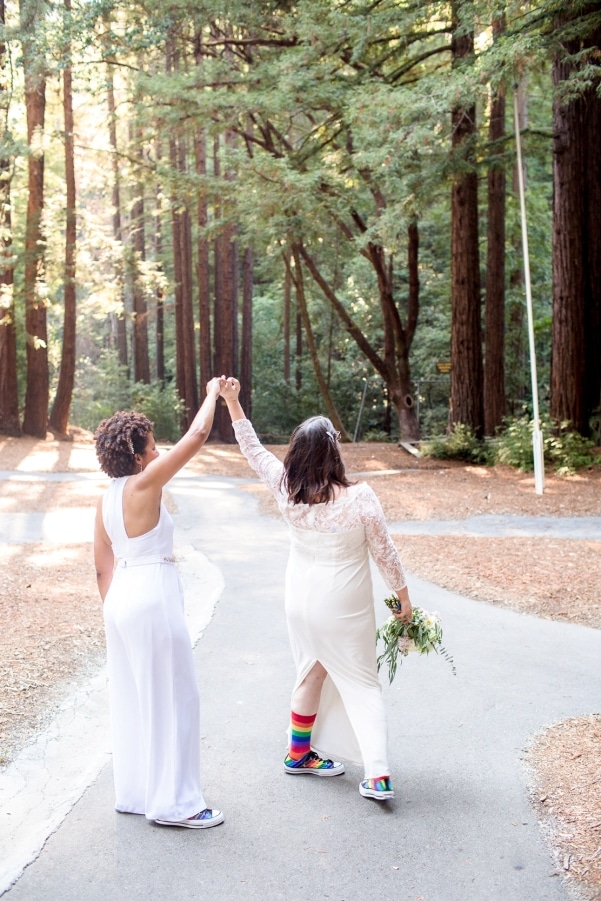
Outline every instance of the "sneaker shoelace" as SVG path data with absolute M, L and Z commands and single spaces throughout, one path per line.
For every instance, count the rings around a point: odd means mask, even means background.
M 288 756 L 287 757 L 285 762 L 287 766 L 296 768 L 319 769 L 330 769 L 335 765 L 331 759 L 321 759 L 316 752 L 310 751 L 303 757 L 298 760 L 294 760 Z
M 212 818 L 212 811 L 210 808 L 206 808 L 195 815 L 188 818 L 190 820 L 206 820 Z

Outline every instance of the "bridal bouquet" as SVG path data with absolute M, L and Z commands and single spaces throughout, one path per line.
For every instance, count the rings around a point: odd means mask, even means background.
M 413 607 L 413 614 L 411 622 L 405 623 L 392 616 L 376 631 L 376 641 L 382 640 L 384 644 L 384 651 L 377 659 L 378 671 L 385 662 L 388 666 L 389 682 L 392 682 L 396 673 L 399 654 L 401 659 L 413 651 L 426 655 L 432 651 L 444 657 L 450 664 L 453 674 L 457 674 L 452 658 L 442 644 L 442 627 L 439 615 L 435 613 L 429 613 L 419 607 Z M 393 595 L 383 600 L 390 609 L 396 611 L 399 607 L 397 596 Z

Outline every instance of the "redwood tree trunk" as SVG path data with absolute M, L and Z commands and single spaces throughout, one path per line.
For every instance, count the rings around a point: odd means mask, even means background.
M 522 245 L 521 232 L 517 226 L 510 238 L 516 263 L 509 274 L 509 283 L 511 290 L 511 300 L 508 311 L 507 333 L 505 342 L 506 352 L 505 363 L 508 410 L 509 416 L 517 416 L 521 410 L 529 391 L 528 364 L 526 351 L 527 345 L 527 328 L 525 319 L 524 288 L 524 274 L 522 264 Z M 522 78 L 517 87 L 518 127 L 523 131 L 528 126 L 528 109 L 527 80 Z M 514 162 L 512 174 L 512 192 L 515 199 L 519 198 L 519 176 L 516 162 Z M 523 179 L 526 187 L 528 175 L 527 161 L 523 160 Z
M 218 315 L 219 329 L 215 328 L 215 372 L 219 375 L 238 374 L 237 351 L 238 323 L 237 324 L 238 245 L 235 236 L 235 230 L 233 224 L 228 224 L 219 239 L 219 259 L 221 263 L 220 283 L 220 295 L 216 299 L 216 305 L 219 309 Z M 215 432 L 220 441 L 231 443 L 235 441 L 227 407 L 223 404 L 219 404 L 215 415 Z
M 553 177 L 553 319 L 552 330 L 551 417 L 561 421 L 569 421 L 576 430 L 585 432 L 587 424 L 585 397 L 585 316 L 584 232 L 585 218 L 584 194 L 587 182 L 585 137 L 586 117 L 586 100 L 580 97 L 563 103 L 556 99 L 554 104 Z M 553 66 L 553 80 L 556 88 L 570 75 L 571 65 L 562 58 L 556 57 Z
M 295 385 L 297 392 L 301 390 L 302 386 L 302 369 L 303 349 L 302 326 L 302 317 L 297 303 L 295 318 Z
M 176 364 L 178 393 L 184 404 L 184 411 L 181 424 L 183 430 L 187 429 L 191 423 L 199 406 L 195 356 L 195 344 L 192 287 L 192 244 L 190 214 L 188 208 L 181 202 L 181 198 L 174 194 L 172 198 L 172 219 L 175 295 L 176 344 Z M 173 170 L 185 174 L 187 166 L 187 159 L 185 139 L 181 134 L 172 134 L 169 143 L 170 162 Z M 177 72 L 179 65 L 179 55 L 174 35 L 171 35 L 167 46 L 167 70 Z
M 11 163 L 7 150 L 6 155 L 0 155 L 0 228 L 2 236 L 0 240 L 0 340 L 0 433 L 18 437 L 21 433 L 19 418 L 15 314 L 13 290 L 12 229 L 10 188 L 11 184 Z M 8 86 L 6 48 L 5 42 L 0 42 L 0 93 L 5 93 Z M 5 25 L 5 7 L 4 0 L 0 0 L 0 27 Z M 8 98 L 2 97 L 2 109 L 8 113 Z
M 253 304 L 253 289 L 254 257 L 252 248 L 248 247 L 244 250 L 242 281 L 242 335 L 240 359 L 241 401 L 242 406 L 248 418 L 252 418 L 252 378 L 253 350 L 252 346 L 253 336 L 252 322 Z
M 413 220 L 409 223 L 407 231 L 408 243 L 408 276 L 409 290 L 406 325 L 405 330 L 406 338 L 404 343 L 405 349 L 399 356 L 397 366 L 400 378 L 400 405 L 396 405 L 397 414 L 399 418 L 401 440 L 416 441 L 420 436 L 420 428 L 413 399 L 413 395 L 409 359 L 409 352 L 417 324 L 419 305 L 419 233 L 417 221 Z M 390 400 L 390 389 L 388 390 Z
M 178 394 L 184 403 L 184 411 L 181 424 L 183 430 L 188 428 L 198 408 L 198 392 L 195 362 L 193 305 L 192 300 L 192 271 L 190 218 L 188 210 L 183 207 L 178 197 L 174 197 L 172 203 L 172 221 L 175 298 L 176 348 L 176 366 Z M 170 142 L 170 155 L 172 167 L 176 170 L 182 171 L 185 166 L 185 153 L 181 143 L 182 139 L 172 138 Z
M 205 232 L 208 222 L 208 209 L 206 188 L 199 189 L 197 208 L 197 262 L 196 269 L 198 293 L 200 389 L 203 395 L 206 384 L 213 375 L 211 332 L 210 257 L 209 243 Z M 198 128 L 195 135 L 194 146 L 196 173 L 205 185 L 207 176 L 207 136 L 204 128 Z M 197 65 L 201 65 L 203 59 L 202 34 L 198 32 L 195 39 L 195 60 Z
M 478 231 L 478 187 L 474 145 L 476 137 L 476 110 L 475 105 L 456 107 L 452 112 L 452 150 L 459 169 L 453 181 L 451 208 L 451 308 L 451 378 L 450 425 L 462 423 L 471 427 L 478 436 L 483 433 L 483 374 L 481 336 L 481 311 Z M 462 64 L 473 55 L 473 32 L 459 28 L 458 11 L 461 4 L 456 0 L 452 4 L 453 25 L 452 50 L 453 65 Z
M 108 58 L 106 67 L 107 87 L 107 102 L 109 114 L 108 125 L 113 179 L 112 184 L 112 198 L 113 214 L 112 219 L 114 240 L 121 252 L 121 258 L 123 262 L 123 233 L 121 215 L 120 169 L 118 153 L 117 130 L 117 123 L 112 58 Z M 116 315 L 116 341 L 119 363 L 123 366 L 128 367 L 127 323 L 126 294 L 124 288 L 124 274 L 121 270 L 118 274 L 118 282 L 121 296 L 122 308 Z
M 64 295 L 63 335 L 62 351 L 58 384 L 50 418 L 50 426 L 58 435 L 67 436 L 68 422 L 74 385 L 76 354 L 76 192 L 74 156 L 74 128 L 72 82 L 72 71 L 70 61 L 70 45 L 66 53 L 67 62 L 63 74 L 63 100 L 65 135 L 65 164 L 66 198 Z M 64 5 L 68 18 L 71 8 L 71 0 L 65 0 Z
M 145 218 L 145 209 L 144 186 L 140 180 L 133 188 L 135 194 L 131 209 L 131 236 L 133 252 L 133 339 L 134 381 L 148 384 L 150 381 L 149 345 L 148 330 L 148 313 L 144 286 L 142 278 L 142 266 L 146 259 Z M 142 157 L 141 136 L 136 130 L 134 141 L 139 144 L 136 154 L 142 166 Z
M 217 241 L 215 282 L 217 290 L 215 296 L 215 374 L 234 375 L 238 372 L 238 243 L 234 224 L 227 217 L 228 211 L 226 203 L 221 203 L 220 212 L 223 219 L 222 231 Z M 230 417 L 225 404 L 219 404 L 215 415 L 215 437 L 224 442 L 235 442 Z M 232 147 L 234 135 L 228 132 L 225 137 L 225 148 Z M 219 158 L 216 154 L 215 165 L 219 172 Z M 231 179 L 233 174 L 226 170 L 225 177 Z
M 164 326 L 165 313 L 164 302 L 164 292 L 162 287 L 157 287 L 155 308 L 156 320 L 155 350 L 156 356 L 156 378 L 161 384 L 165 384 Z M 154 259 L 157 266 L 157 271 L 162 271 L 163 245 L 163 230 L 161 211 L 161 186 L 157 183 L 155 187 L 155 204 L 156 214 L 154 218 Z M 161 160 L 161 140 L 157 138 L 155 145 L 155 152 L 157 161 Z
M 598 94 L 599 84 L 587 92 L 585 115 L 585 170 L 587 174 L 586 187 L 584 194 L 585 208 L 584 247 L 585 307 L 585 390 L 586 434 L 590 433 L 590 418 L 601 409 L 601 203 L 601 101 Z M 592 46 L 599 47 L 601 40 L 601 28 L 589 39 Z
M 283 377 L 285 382 L 289 385 L 291 374 L 291 355 L 290 351 L 291 329 L 291 287 L 290 264 L 290 253 L 287 248 L 284 255 L 285 270 L 283 292 L 283 341 L 284 345 L 283 356 Z
M 43 64 L 32 42 L 23 41 L 23 63 L 25 79 L 25 101 L 29 150 L 28 165 L 28 198 L 26 223 L 24 289 L 26 314 L 25 319 L 27 338 L 26 356 L 27 362 L 27 376 L 23 430 L 25 434 L 45 439 L 48 421 L 49 381 L 45 287 L 44 249 L 45 244 L 42 226 L 42 216 L 44 204 L 44 162 L 43 139 L 45 119 L 45 75 L 41 68 Z
M 184 376 L 186 418 L 187 426 L 190 426 L 199 406 L 198 381 L 197 383 L 194 320 L 194 312 L 192 274 L 193 270 L 192 255 L 191 218 L 188 208 L 184 208 L 181 215 L 180 235 L 181 245 L 182 312 L 183 332 Z M 179 141 L 180 151 L 180 157 L 179 161 L 180 171 L 184 172 L 186 167 L 184 138 Z
M 489 132 L 490 155 L 488 177 L 488 223 L 485 328 L 484 399 L 484 426 L 486 435 L 493 435 L 501 425 L 506 412 L 505 389 L 505 227 L 506 179 L 502 144 L 505 133 L 505 90 L 501 85 L 494 94 L 491 101 Z M 505 16 L 493 20 L 493 35 L 496 40 L 505 30 Z
M 200 380 L 201 393 L 213 374 L 211 343 L 210 262 L 209 243 L 204 232 L 208 223 L 208 212 L 206 192 L 202 189 L 199 193 L 197 208 L 198 237 L 197 244 L 197 271 L 199 326 L 199 346 Z M 205 180 L 207 175 L 207 164 L 206 135 L 204 130 L 199 130 L 196 136 L 195 145 L 196 173 Z

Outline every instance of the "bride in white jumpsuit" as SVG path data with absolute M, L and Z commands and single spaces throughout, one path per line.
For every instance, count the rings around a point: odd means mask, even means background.
M 210 433 L 220 381 L 214 378 L 207 387 L 207 397 L 185 436 L 165 455 L 159 456 L 149 420 L 140 413 L 123 411 L 102 422 L 96 432 L 96 448 L 101 467 L 113 479 L 98 506 L 95 529 L 94 550 L 99 590 L 104 601 L 116 809 L 120 812 L 140 814 L 160 824 L 203 829 L 223 822 L 223 814 L 206 806 L 200 783 L 200 739 L 199 698 L 190 638 L 184 618 L 183 591 L 173 558 L 173 522 L 161 500 L 162 487 L 198 451 Z
M 412 611 L 401 561 L 387 528 L 381 505 L 372 489 L 365 483 L 347 483 L 329 502 L 293 503 L 289 496 L 290 476 L 281 462 L 261 445 L 250 422 L 246 419 L 238 401 L 239 383 L 230 377 L 221 390 L 230 411 L 238 444 L 251 466 L 271 490 L 290 529 L 291 545 L 286 575 L 285 604 L 290 641 L 297 672 L 292 703 L 311 681 L 317 684 L 312 696 L 317 707 L 310 744 L 320 752 L 364 765 L 365 780 L 360 787 L 361 795 L 383 800 L 393 796 L 387 750 L 387 721 L 376 664 L 375 617 L 369 558 L 370 552 L 389 588 L 399 596 L 399 619 L 410 620 Z M 331 422 L 324 417 L 314 417 L 295 431 L 290 444 L 304 427 L 318 435 L 312 439 L 319 448 L 319 431 L 335 444 L 337 440 Z M 338 774 L 344 767 L 331 761 L 321 761 L 330 764 L 329 773 L 313 761 L 309 770 L 302 766 L 301 771 L 319 775 Z M 304 712 L 311 713 L 311 700 Z M 336 450 L 342 474 L 344 468 Z M 287 772 L 293 772 L 293 766 L 286 765 Z

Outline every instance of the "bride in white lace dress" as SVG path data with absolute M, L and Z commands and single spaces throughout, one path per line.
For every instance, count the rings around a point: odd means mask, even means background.
M 388 532 L 381 505 L 372 489 L 364 482 L 351 483 L 346 476 L 338 444 L 338 436 L 329 419 L 318 415 L 304 422 L 293 432 L 284 464 L 261 445 L 238 400 L 240 383 L 232 377 L 221 380 L 221 394 L 227 402 L 238 443 L 249 463 L 272 492 L 290 529 L 291 547 L 286 576 L 285 605 L 290 641 L 298 675 L 292 694 L 288 752 L 283 767 L 292 775 L 334 776 L 344 772 L 344 765 L 325 755 L 364 765 L 364 779 L 358 788 L 363 796 L 384 800 L 394 797 L 387 754 L 387 721 L 376 664 L 375 619 L 369 559 L 370 552 L 388 587 L 398 595 L 400 605 L 396 617 L 409 622 L 413 612 L 399 555 Z

